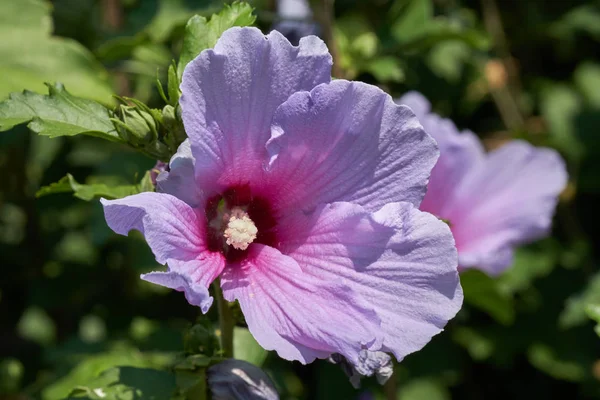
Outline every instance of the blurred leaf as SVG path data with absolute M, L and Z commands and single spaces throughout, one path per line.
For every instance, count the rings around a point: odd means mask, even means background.
M 434 73 L 450 82 L 455 83 L 460 79 L 463 69 L 464 64 L 467 63 L 471 54 L 471 50 L 464 42 L 456 40 L 448 40 L 435 45 L 430 52 L 427 61 L 429 66 Z
M 98 316 L 94 315 L 86 315 L 80 320 L 79 325 L 79 336 L 83 342 L 90 343 L 95 343 L 103 341 L 106 337 L 107 333 L 106 325 L 103 319 Z
M 574 361 L 561 359 L 557 354 L 554 349 L 547 345 L 538 343 L 531 346 L 528 351 L 528 359 L 535 367 L 556 378 L 559 379 L 571 381 L 579 381 L 583 379 L 585 375 L 585 370 L 582 365 Z
M 397 399 L 406 400 L 450 400 L 451 398 L 450 394 L 447 388 L 439 382 L 434 379 L 421 378 L 419 379 L 412 380 L 402 385 L 397 397 Z
M 0 103 L 0 131 L 5 131 L 17 125 L 28 123 L 28 128 L 41 135 L 52 137 L 65 136 L 72 136 L 80 134 L 90 135 L 117 142 L 122 142 L 115 129 L 110 119 L 110 111 L 98 103 L 73 96 L 59 83 L 48 86 L 49 95 L 42 95 L 27 91 L 19 94 L 15 93 L 11 94 L 9 99 Z
M 596 273 L 589 281 L 589 282 L 583 291 L 572 295 L 566 301 L 565 307 L 559 316 L 559 326 L 562 328 L 569 328 L 583 324 L 587 322 L 586 308 L 588 304 L 595 304 L 600 303 L 600 273 Z
M 426 33 L 433 18 L 433 7 L 432 0 L 410 0 L 407 2 L 397 2 L 400 4 L 405 5 L 400 16 L 395 22 L 392 27 L 392 33 L 398 42 L 405 43 L 415 39 Z
M 572 40 L 577 32 L 584 32 L 597 39 L 600 39 L 600 10 L 596 4 L 584 4 L 571 10 L 563 15 L 560 20 L 551 25 L 548 29 L 549 34 L 558 39 L 563 39 L 566 37 Z
M 574 74 L 574 80 L 579 90 L 584 96 L 589 104 L 594 107 L 600 109 L 600 65 L 595 63 L 586 62 L 579 65 Z
M 55 340 L 56 334 L 56 330 L 54 322 L 43 309 L 36 307 L 31 307 L 25 310 L 18 323 L 17 330 L 22 337 L 33 341 L 43 346 L 51 344 Z
M 371 73 L 378 81 L 385 82 L 401 82 L 405 80 L 405 75 L 399 60 L 394 57 L 377 57 L 372 61 L 367 63 L 365 67 L 365 71 Z
M 150 37 L 153 42 L 158 43 L 165 42 L 175 27 L 186 23 L 186 21 L 196 12 L 187 8 L 183 0 L 159 0 L 159 10 L 150 23 L 144 30 Z
M 562 84 L 553 84 L 541 92 L 540 106 L 542 115 L 548 124 L 552 142 L 555 146 L 576 161 L 583 155 L 583 148 L 576 135 L 574 122 L 576 116 L 580 111 L 582 107 L 581 100 L 577 93 L 570 87 Z
M 513 323 L 515 317 L 515 313 L 513 299 L 511 295 L 502 289 L 496 280 L 477 270 L 468 270 L 460 273 L 461 283 L 463 289 L 465 302 L 487 313 L 497 321 L 504 325 L 509 325 Z
M 59 81 L 71 87 L 75 95 L 93 99 L 107 104 L 112 103 L 112 90 L 107 81 L 107 74 L 103 67 L 95 60 L 90 52 L 78 43 L 70 39 L 51 37 L 52 24 L 50 3 L 40 0 L 0 0 L 0 35 L 2 39 L 0 47 L 0 99 L 4 99 L 10 92 L 19 92 L 25 89 L 39 92 L 44 91 L 44 81 Z
M 597 324 L 595 328 L 595 332 L 600 336 L 600 303 L 595 303 L 597 304 L 588 304 L 586 307 L 586 312 L 589 318 L 593 319 Z
M 81 184 L 76 181 L 70 173 L 59 181 L 43 187 L 38 190 L 35 197 L 40 197 L 52 194 L 73 192 L 75 197 L 88 201 L 98 197 L 103 197 L 109 199 L 117 199 L 145 191 L 150 188 L 148 182 L 150 173 L 146 173 L 140 184 L 130 185 L 119 185 L 113 186 L 106 183 L 99 183 Z
M 234 350 L 235 358 L 245 361 L 258 366 L 262 366 L 268 354 L 268 352 L 261 346 L 257 342 L 247 328 L 235 327 L 234 334 Z
M 193 16 L 187 23 L 183 42 L 183 46 L 177 68 L 178 78 L 182 77 L 185 66 L 197 56 L 203 50 L 213 47 L 216 43 L 218 39 L 224 31 L 234 26 L 248 26 L 253 24 L 256 18 L 253 14 L 253 9 L 248 3 L 235 1 L 232 5 L 227 5 L 217 14 L 212 15 L 209 21 L 204 17 L 197 15 Z
M 112 400 L 158 400 L 171 399 L 176 389 L 176 382 L 175 375 L 169 372 L 146 368 L 126 367 L 113 368 L 105 371 L 98 376 L 99 377 L 84 385 L 77 385 L 69 395 L 69 399 Z
M 559 249 L 555 241 L 547 239 L 526 247 L 520 247 L 516 251 L 514 264 L 502 274 L 498 279 L 499 284 L 512 294 L 527 289 L 535 279 L 549 274 L 557 263 L 559 255 Z
M 0 360 L 0 393 L 5 394 L 11 393 L 15 392 L 19 390 L 24 373 L 24 369 L 23 365 L 19 360 L 10 358 Z
M 492 339 L 473 329 L 468 327 L 460 326 L 453 330 L 453 340 L 465 348 L 466 348 L 473 360 L 482 361 L 490 357 L 494 351 L 495 347 L 495 343 Z
M 404 6 L 400 11 L 399 16 L 392 24 L 391 29 L 391 33 L 395 40 L 406 50 L 418 49 L 423 50 L 449 40 L 460 41 L 475 49 L 482 50 L 487 50 L 490 45 L 490 41 L 485 33 L 472 28 L 467 27 L 459 20 L 452 20 L 446 17 L 434 17 L 432 0 L 411 0 L 408 2 L 396 2 Z M 392 12 L 392 16 L 398 14 L 397 10 L 396 12 Z

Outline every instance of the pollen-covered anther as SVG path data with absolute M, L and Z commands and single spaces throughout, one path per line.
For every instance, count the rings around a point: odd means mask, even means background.
M 223 235 L 226 239 L 227 246 L 228 244 L 239 250 L 246 250 L 251 243 L 256 239 L 258 231 L 255 224 L 250 218 L 247 212 L 237 207 L 232 209 L 226 228 Z

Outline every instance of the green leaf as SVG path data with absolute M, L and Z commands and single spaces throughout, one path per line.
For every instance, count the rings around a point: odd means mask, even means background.
M 49 95 L 42 95 L 27 91 L 11 94 L 9 99 L 0 103 L 0 131 L 5 131 L 17 125 L 27 123 L 28 128 L 37 133 L 48 137 L 71 136 L 82 134 L 99 137 L 117 142 L 122 142 L 116 131 L 114 126 L 110 119 L 111 115 L 109 110 L 97 102 L 76 97 L 70 94 L 62 85 L 63 84 L 48 85 Z
M 587 322 L 587 309 L 588 304 L 595 304 L 600 303 L 600 273 L 596 273 L 589 281 L 587 287 L 580 293 L 575 293 L 566 300 L 565 309 L 559 314 L 559 326 L 562 328 L 570 328 L 584 324 Z
M 437 380 L 430 378 L 418 378 L 410 381 L 402 385 L 397 398 L 404 400 L 450 400 L 451 398 L 450 394 L 447 388 Z
M 60 81 L 72 88 L 74 94 L 109 104 L 113 102 L 112 97 L 113 91 L 109 84 L 107 71 L 98 63 L 87 49 L 72 39 L 51 37 L 52 28 L 51 7 L 49 2 L 40 0 L 0 0 L 0 35 L 3 39 L 0 44 L 0 100 L 4 99 L 12 92 L 19 92 L 25 89 L 38 92 L 44 91 L 44 81 Z
M 584 96 L 590 105 L 596 108 L 600 108 L 600 65 L 595 63 L 585 62 L 578 66 L 574 74 L 574 80 L 579 90 Z
M 480 271 L 474 270 L 468 270 L 460 274 L 461 282 L 463 289 L 465 302 L 487 313 L 497 321 L 502 324 L 509 325 L 513 323 L 515 318 L 515 311 L 512 296 L 506 291 L 502 290 L 501 286 L 497 281 Z
M 261 346 L 258 343 L 251 334 L 248 329 L 240 327 L 235 327 L 234 332 L 234 350 L 235 358 L 246 361 L 255 365 L 260 366 L 263 364 L 268 354 L 268 352 Z
M 405 2 L 399 3 L 404 5 L 403 11 L 392 27 L 392 33 L 399 42 L 404 43 L 411 41 L 424 34 L 427 32 L 428 26 L 431 22 L 433 17 L 433 7 L 432 0 L 411 0 L 405 6 Z
M 132 367 L 118 367 L 104 371 L 98 377 L 87 384 L 83 385 L 79 385 L 69 394 L 69 399 L 112 400 L 123 400 L 146 399 L 150 400 L 171 399 L 177 388 L 175 375 L 169 372 L 146 368 Z
M 471 50 L 467 44 L 459 40 L 447 40 L 436 45 L 432 48 L 427 59 L 427 63 L 431 69 L 436 75 L 441 77 L 452 83 L 457 83 L 462 75 L 464 65 L 467 63 L 471 54 Z
M 224 31 L 234 26 L 248 26 L 253 24 L 256 18 L 252 13 L 253 9 L 249 4 L 242 2 L 234 2 L 233 4 L 227 5 L 217 14 L 212 15 L 209 21 L 204 17 L 196 15 L 191 18 L 186 25 L 183 45 L 177 70 L 178 78 L 182 77 L 185 66 L 199 54 L 203 50 L 213 47 L 216 43 L 218 39 Z
M 534 343 L 529 349 L 527 354 L 530 363 L 540 370 L 557 379 L 572 381 L 581 381 L 586 375 L 585 367 L 576 361 L 562 357 L 551 347 L 545 344 L 539 343 Z
M 600 336 L 600 303 L 595 303 L 597 304 L 588 304 L 586 307 L 586 312 L 589 318 L 593 319 L 597 324 L 595 328 L 595 332 Z
M 401 82 L 405 80 L 405 75 L 399 60 L 395 57 L 378 57 L 365 65 L 365 70 L 373 75 L 378 81 L 385 82 L 391 81 L 392 82 Z
M 142 184 L 128 185 L 119 185 L 113 186 L 103 183 L 80 184 L 69 174 L 53 184 L 40 188 L 36 194 L 36 197 L 42 197 L 51 194 L 73 192 L 75 197 L 88 201 L 98 197 L 103 197 L 109 199 L 119 199 L 134 194 L 142 192 L 142 186 L 147 189 L 148 185 L 144 183 L 147 173 L 142 180 Z
M 24 313 L 18 323 L 17 330 L 22 337 L 35 342 L 41 345 L 48 345 L 55 341 L 56 329 L 54 322 L 43 309 L 36 307 L 29 307 Z
M 131 392 L 129 396 L 135 393 L 136 389 L 142 391 L 152 389 L 162 393 L 163 388 L 171 390 L 174 386 L 174 377 L 167 372 L 159 371 L 152 368 L 164 368 L 173 362 L 173 356 L 154 353 L 142 353 L 137 349 L 124 345 L 119 345 L 107 352 L 89 356 L 79 363 L 65 375 L 54 380 L 52 384 L 45 388 L 42 393 L 42 400 L 56 400 L 63 399 L 72 393 L 72 398 L 83 398 L 95 394 L 99 397 L 87 397 L 91 399 L 99 398 L 108 399 L 126 399 L 130 398 L 167 399 L 171 397 L 167 396 L 150 397 L 150 392 L 146 392 L 147 396 L 137 397 L 118 397 L 117 394 L 124 394 L 123 390 L 129 388 Z M 144 381 L 140 377 L 148 378 L 146 383 L 156 382 L 161 384 L 149 387 L 143 385 Z M 102 397 L 102 393 L 112 394 L 111 397 Z M 102 389 L 101 393 L 92 389 Z
M 540 107 L 542 115 L 548 124 L 552 144 L 558 148 L 573 160 L 578 160 L 583 156 L 584 149 L 577 136 L 575 124 L 575 118 L 582 109 L 582 102 L 580 97 L 576 91 L 571 87 L 563 84 L 554 84 L 543 90 L 541 94 Z
M 453 340 L 465 348 L 469 353 L 472 359 L 478 361 L 482 361 L 488 358 L 493 354 L 495 347 L 494 341 L 477 330 L 464 326 L 460 326 L 453 330 Z
M 525 247 L 517 248 L 515 256 L 515 260 L 512 266 L 503 273 L 498 279 L 499 284 L 509 292 L 513 293 L 527 289 L 536 278 L 547 276 L 557 264 L 560 250 L 557 244 L 552 239 L 547 239 Z

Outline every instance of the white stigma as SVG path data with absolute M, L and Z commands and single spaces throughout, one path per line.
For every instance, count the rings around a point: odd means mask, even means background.
M 258 231 L 253 221 L 250 219 L 248 214 L 239 207 L 236 207 L 231 210 L 230 216 L 225 215 L 224 217 L 228 219 L 224 235 L 227 244 L 230 245 L 239 250 L 246 250 L 251 243 L 255 240 Z

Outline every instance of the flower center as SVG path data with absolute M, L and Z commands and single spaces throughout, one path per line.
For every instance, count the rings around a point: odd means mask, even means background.
M 234 207 L 231 211 L 231 213 L 223 216 L 227 221 L 226 229 L 224 231 L 223 235 L 226 239 L 227 245 L 230 245 L 239 250 L 246 250 L 250 244 L 256 239 L 258 231 L 255 224 L 250 218 L 247 212 L 239 207 Z
M 270 204 L 270 199 L 252 192 L 248 185 L 236 185 L 228 188 L 220 194 L 208 199 L 205 206 L 207 243 L 209 250 L 222 253 L 228 261 L 236 262 L 246 258 L 248 246 L 253 243 L 258 243 L 277 248 L 277 220 Z

